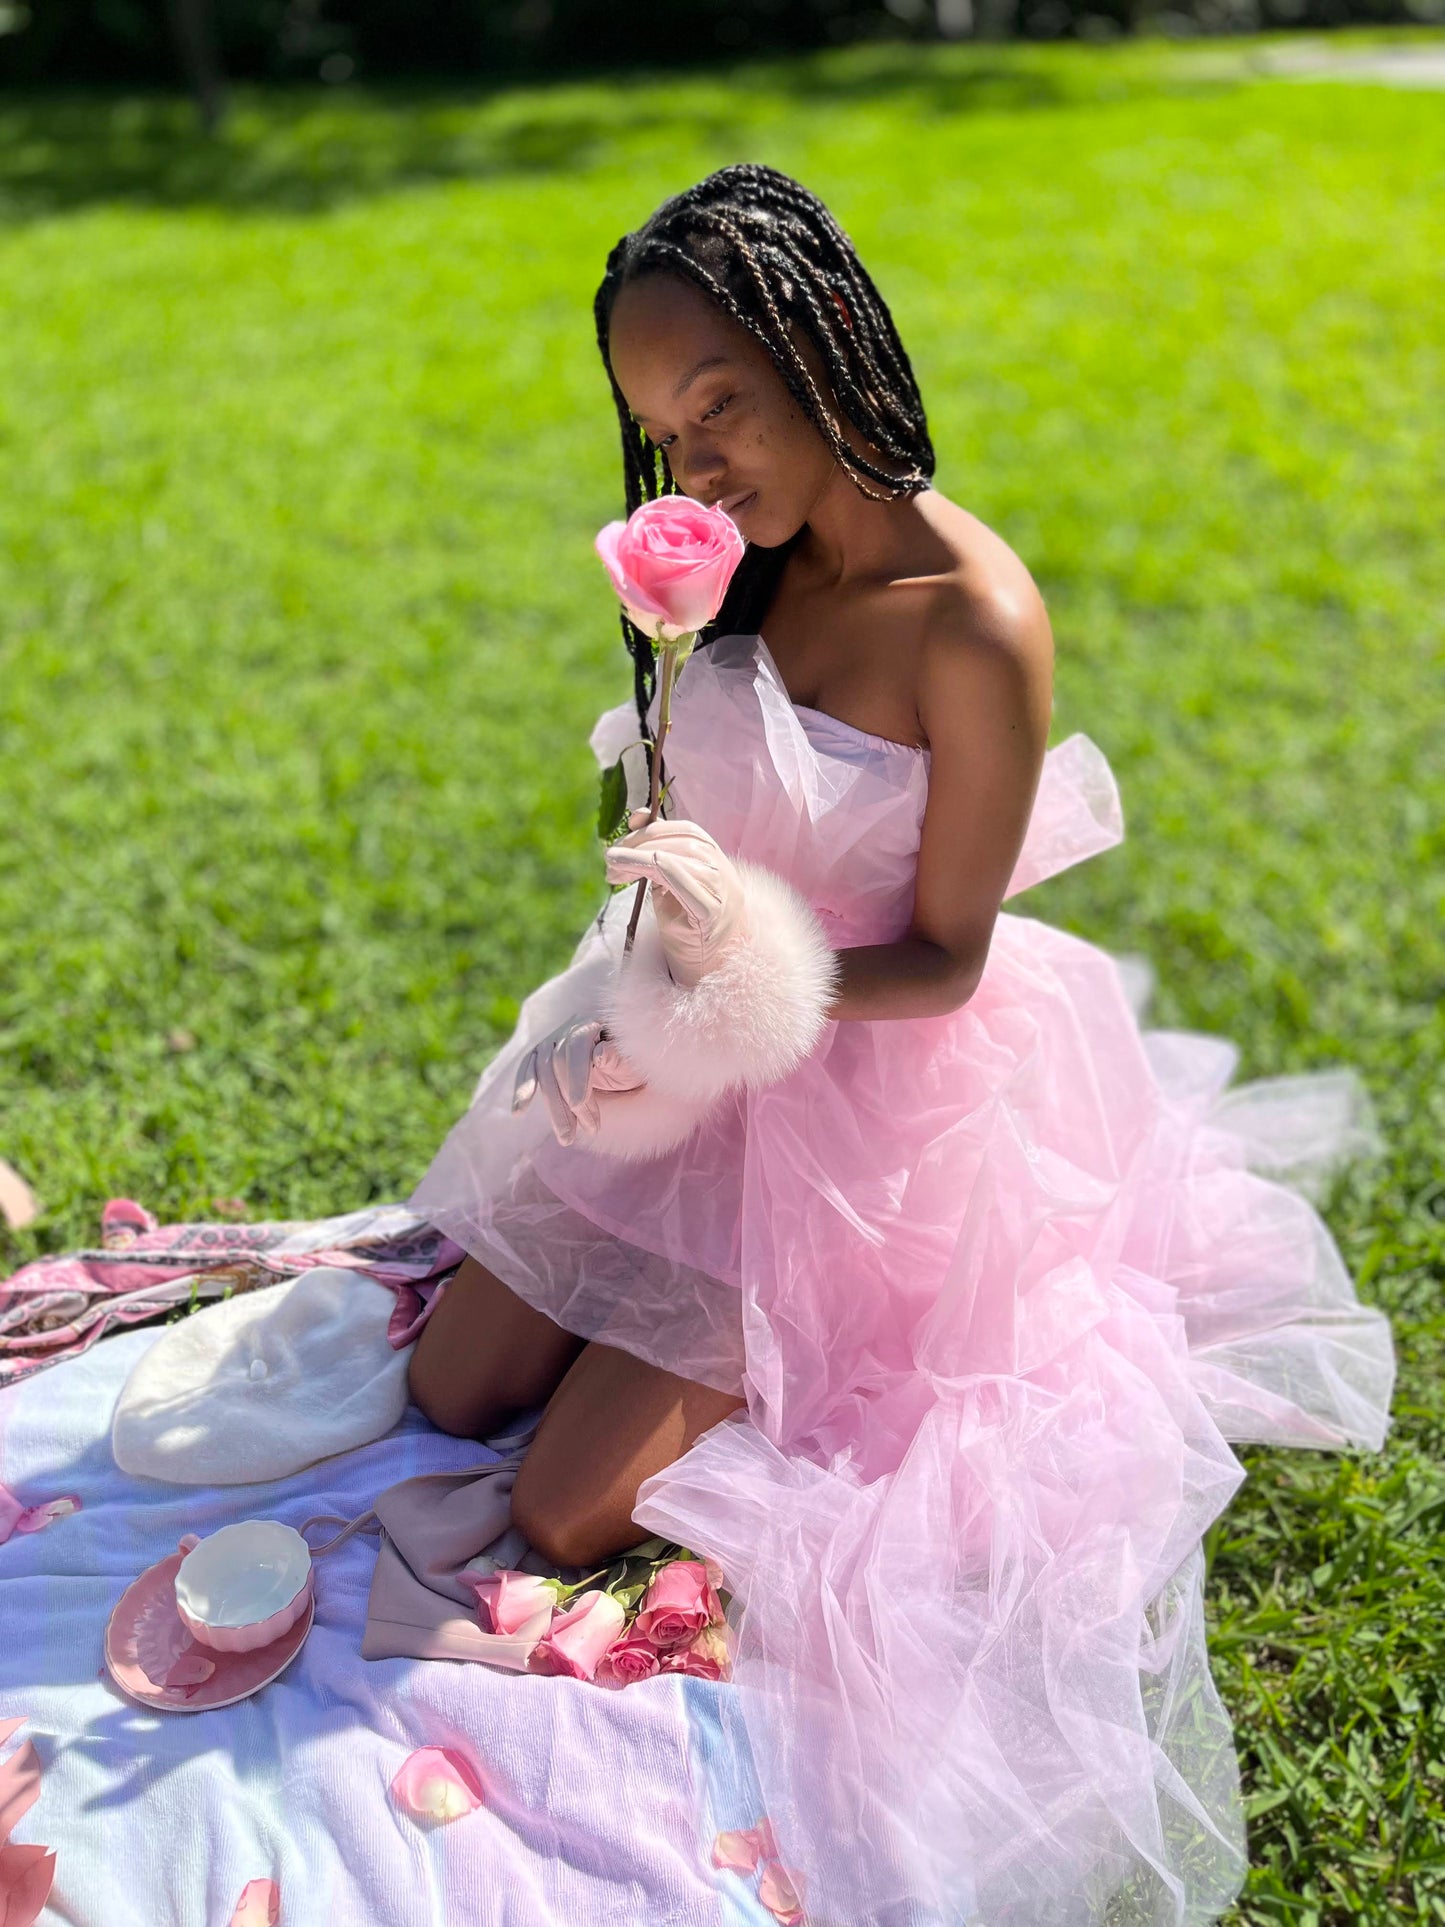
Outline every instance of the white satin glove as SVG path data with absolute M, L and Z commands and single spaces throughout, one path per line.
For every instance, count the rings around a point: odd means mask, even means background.
M 544 1037 L 521 1059 L 515 1080 L 511 1108 L 514 1114 L 524 1110 L 541 1090 L 555 1138 L 564 1146 L 596 1136 L 601 1124 L 599 1094 L 640 1090 L 645 1081 L 606 1034 L 602 1018 L 577 1014 Z
M 616 885 L 638 877 L 647 879 L 669 973 L 675 984 L 690 989 L 719 965 L 734 945 L 748 934 L 744 888 L 737 867 L 705 829 L 685 819 L 658 819 L 629 831 L 606 849 L 604 861 L 608 881 Z

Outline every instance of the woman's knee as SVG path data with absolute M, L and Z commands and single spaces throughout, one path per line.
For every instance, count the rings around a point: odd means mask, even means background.
M 649 1535 L 625 1514 L 631 1508 L 604 1501 L 581 1480 L 556 1477 L 541 1460 L 528 1453 L 518 1471 L 511 1497 L 511 1519 L 531 1549 L 558 1567 L 595 1567 L 610 1561 Z
M 436 1427 L 458 1436 L 482 1438 L 509 1420 L 518 1411 L 548 1399 L 583 1343 L 526 1303 L 470 1256 L 446 1284 L 413 1348 L 408 1368 L 408 1395 Z
M 438 1344 L 423 1349 L 429 1327 L 425 1328 L 413 1347 L 408 1366 L 407 1383 L 409 1398 L 435 1427 L 452 1435 L 480 1439 L 506 1421 L 510 1414 L 502 1402 L 474 1378 L 469 1383 L 459 1378 L 453 1361 L 440 1357 L 442 1349 Z

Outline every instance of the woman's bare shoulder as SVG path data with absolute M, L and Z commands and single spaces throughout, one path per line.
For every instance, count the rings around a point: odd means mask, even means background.
M 1013 656 L 1034 673 L 1052 673 L 1053 639 L 1043 596 L 1026 565 L 1005 540 L 973 514 L 932 489 L 919 499 L 919 507 L 949 560 L 931 583 L 927 652 L 953 654 L 1000 651 Z

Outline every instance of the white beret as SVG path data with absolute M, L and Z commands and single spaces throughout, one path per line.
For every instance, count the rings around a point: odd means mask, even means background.
M 321 1265 L 288 1280 L 213 1303 L 171 1325 L 137 1362 L 122 1390 L 112 1418 L 112 1450 L 117 1467 L 128 1473 L 184 1485 L 226 1485 L 275 1480 L 390 1432 L 408 1406 L 408 1347 L 394 1350 L 386 1336 L 395 1294 L 361 1272 Z

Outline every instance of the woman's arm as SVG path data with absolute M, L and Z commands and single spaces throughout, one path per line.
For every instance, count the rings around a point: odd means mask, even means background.
M 918 716 L 931 750 L 929 793 L 921 834 L 913 918 L 908 936 L 897 942 L 841 950 L 842 986 L 827 1014 L 830 1019 L 924 1018 L 953 1012 L 969 1000 L 981 979 L 998 911 L 1022 848 L 1046 750 L 1052 703 L 1053 640 L 1042 597 L 1020 564 L 1017 575 L 980 598 L 954 586 L 940 602 L 922 652 Z

